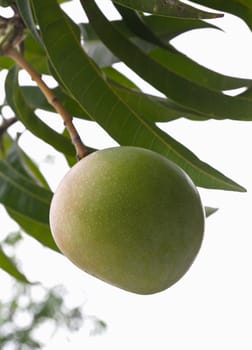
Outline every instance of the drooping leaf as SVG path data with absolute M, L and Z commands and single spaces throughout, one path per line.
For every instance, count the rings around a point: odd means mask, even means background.
M 16 3 L 18 10 L 18 11 L 27 28 L 29 28 L 32 34 L 39 44 L 42 46 L 42 42 L 40 41 L 40 37 L 37 30 L 36 23 L 34 20 L 32 13 L 32 10 L 29 1 L 19 0 L 14 2 Z
M 52 193 L 44 188 L 34 184 L 32 181 L 28 180 L 26 176 L 24 176 L 16 171 L 13 167 L 4 160 L 0 160 L 0 180 L 1 184 L 0 189 L 0 203 L 9 208 L 27 217 L 39 222 L 48 224 L 49 207 L 52 195 Z
M 157 37 L 164 42 L 167 42 L 180 34 L 193 29 L 208 28 L 213 28 L 218 29 L 218 28 L 208 23 L 198 20 L 185 19 L 182 21 L 175 18 L 159 17 L 150 15 L 142 17 L 142 19 L 149 29 L 154 32 Z M 116 62 L 120 61 L 101 41 L 93 29 L 90 23 L 80 24 L 81 31 L 84 41 L 84 47 L 89 56 L 100 66 L 103 67 L 109 66 Z M 139 39 L 134 33 L 130 31 L 122 20 L 111 21 L 113 25 L 128 38 L 137 44 L 140 48 L 146 52 L 152 50 L 154 45 L 145 41 Z
M 210 89 L 219 90 L 219 91 L 236 89 L 242 87 L 247 87 L 252 85 L 252 80 L 248 79 L 236 78 L 220 74 L 204 67 L 201 65 L 194 62 L 194 61 L 182 54 L 169 52 L 161 48 L 150 51 L 149 55 L 168 69 L 182 77 Z
M 17 71 L 15 66 L 14 69 L 10 70 L 6 79 L 5 86 L 6 95 L 8 103 L 12 108 L 16 114 L 17 118 L 23 123 L 25 127 L 35 135 L 49 144 L 59 151 L 71 155 L 75 154 L 74 148 L 69 139 L 56 132 L 48 126 L 34 114 L 33 109 L 30 108 L 26 101 L 18 84 L 17 79 Z
M 8 163 L 20 173 L 25 176 L 36 184 L 40 186 L 44 187 L 49 190 L 49 186 L 45 178 L 41 172 L 40 171 L 38 167 L 34 162 L 18 145 L 17 141 L 12 140 L 12 143 L 7 153 L 5 158 Z
M 119 12 L 123 19 L 126 24 L 133 33 L 138 37 L 139 37 L 144 40 L 151 43 L 156 46 L 164 47 L 169 50 L 173 51 L 174 49 L 169 43 L 163 40 L 156 35 L 145 23 L 142 15 L 138 12 L 129 8 L 120 5 L 115 3 L 115 6 Z
M 210 7 L 210 8 L 230 13 L 237 16 L 241 18 L 247 23 L 251 30 L 252 28 L 252 18 L 251 1 L 249 0 L 228 0 L 230 1 L 222 0 L 194 0 L 194 2 L 204 6 Z
M 36 220 L 35 221 L 33 217 L 28 217 L 27 215 L 23 215 L 19 212 L 13 210 L 8 207 L 6 209 L 11 218 L 18 224 L 25 233 L 33 238 L 42 244 L 46 247 L 51 249 L 57 252 L 59 252 L 59 250 L 56 245 L 52 236 L 49 225 L 48 223 L 43 223 Z M 49 204 L 48 207 L 49 209 Z
M 144 0 L 146 1 L 138 0 L 114 0 L 114 2 L 127 7 L 143 12 L 152 13 L 156 15 L 172 17 L 187 18 L 197 18 L 195 19 L 203 18 L 205 19 L 221 17 L 223 14 L 212 13 L 200 10 L 186 4 L 180 1 L 176 0 L 168 0 L 164 1 L 160 0 Z
M 34 86 L 23 86 L 20 87 L 24 97 L 27 103 L 32 110 L 40 109 L 52 112 L 55 112 L 54 108 L 48 102 L 38 87 Z M 90 118 L 87 114 L 78 104 L 78 103 L 65 93 L 64 93 L 60 87 L 52 89 L 53 92 L 57 98 L 71 115 L 83 119 L 90 120 Z
M 178 104 L 193 111 L 209 115 L 209 118 L 221 119 L 226 118 L 241 120 L 252 120 L 252 101 L 237 97 L 228 96 L 214 90 L 206 88 L 186 79 L 177 74 L 167 67 L 151 57 L 147 55 L 112 26 L 92 0 L 86 2 L 81 0 L 82 5 L 99 36 L 112 52 L 128 65 L 132 69 L 144 79 L 150 83 L 156 88 Z
M 180 165 L 193 179 L 197 185 L 210 188 L 218 188 L 243 191 L 244 189 L 230 180 L 220 173 L 201 161 L 191 152 L 168 135 L 155 126 L 156 125 L 145 120 L 139 115 L 131 110 L 114 92 L 106 81 L 98 68 L 84 52 L 69 27 L 59 6 L 54 2 L 46 0 L 42 2 L 32 1 L 35 14 L 39 24 L 43 42 L 46 48 L 50 61 L 65 87 L 69 93 L 88 113 L 95 120 L 116 140 L 123 145 L 134 145 L 148 148 L 158 152 L 170 158 Z
M 26 277 L 19 269 L 13 260 L 7 255 L 5 253 L 1 247 L 0 245 L 0 268 L 19 281 L 23 283 L 30 283 Z

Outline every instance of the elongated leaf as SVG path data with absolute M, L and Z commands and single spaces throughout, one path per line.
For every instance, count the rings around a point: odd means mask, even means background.
M 48 103 L 46 99 L 38 87 L 34 86 L 22 86 L 21 89 L 23 95 L 28 104 L 32 110 L 41 109 L 52 112 L 56 112 L 55 111 L 52 106 Z M 71 115 L 82 119 L 91 120 L 85 111 L 79 106 L 77 102 L 68 95 L 63 92 L 61 88 L 57 87 L 58 88 L 51 89 L 57 98 Z
M 19 148 L 17 141 L 12 141 L 12 143 L 7 153 L 6 158 L 5 158 L 7 162 L 21 174 L 25 176 L 31 181 L 40 186 L 44 187 L 49 190 L 49 186 L 45 178 L 42 174 L 37 166 L 33 161 L 24 151 Z
M 231 77 L 217 73 L 206 68 L 196 63 L 192 60 L 184 55 L 179 53 L 172 53 L 160 48 L 150 51 L 149 55 L 168 69 L 182 77 L 205 87 L 221 91 L 226 90 L 236 89 L 242 87 L 247 87 L 252 85 L 252 79 L 243 79 Z
M 19 281 L 23 283 L 30 283 L 26 277 L 18 268 L 11 258 L 5 254 L 1 247 L 0 248 L 0 268 Z
M 127 7 L 143 12 L 152 13 L 156 15 L 166 16 L 170 17 L 189 18 L 205 18 L 203 19 L 216 18 L 222 16 L 222 14 L 211 13 L 197 9 L 191 6 L 185 4 L 180 1 L 176 0 L 169 0 L 165 1 L 159 0 L 144 0 L 146 1 L 138 0 L 115 0 L 114 2 Z
M 252 101 L 237 97 L 228 96 L 214 90 L 208 89 L 195 83 L 191 82 L 184 78 L 176 74 L 165 66 L 147 55 L 112 26 L 92 0 L 87 2 L 80 0 L 83 6 L 96 31 L 104 42 L 116 56 L 120 57 L 128 66 L 137 72 L 140 76 L 177 103 L 185 107 L 200 113 L 207 114 L 212 118 L 220 119 L 227 118 L 241 120 L 252 120 Z
M 25 24 L 30 30 L 32 34 L 39 44 L 42 46 L 42 41 L 41 43 L 40 37 L 37 30 L 36 24 L 33 19 L 31 6 L 30 5 L 29 1 L 20 0 L 15 2 L 18 8 L 18 11 L 22 18 Z
M 199 20 L 187 20 L 185 19 L 182 21 L 175 18 L 160 17 L 154 16 L 144 16 L 142 19 L 149 29 L 154 32 L 157 37 L 164 42 L 167 42 L 178 35 L 190 30 L 200 28 L 206 28 L 206 27 L 218 29 L 217 27 Z M 91 23 L 80 24 L 81 31 L 84 41 L 84 47 L 89 56 L 101 67 L 109 66 L 116 62 L 120 61 L 101 41 L 93 29 Z M 146 52 L 152 50 L 154 45 L 140 39 L 129 30 L 123 21 L 119 20 L 116 21 L 112 21 L 113 25 L 128 38 L 129 38 L 138 45 L 137 46 Z
M 124 21 L 132 32 L 136 34 L 139 37 L 146 41 L 158 46 L 164 47 L 172 51 L 174 50 L 174 49 L 171 45 L 160 38 L 145 24 L 143 19 L 144 17 L 145 16 L 141 16 L 138 12 L 120 5 L 118 4 L 114 4 L 121 15 Z
M 113 91 L 103 78 L 103 76 L 96 66 L 83 51 L 64 18 L 62 12 L 56 2 L 46 0 L 42 2 L 32 1 L 35 14 L 39 24 L 42 37 L 45 46 L 51 63 L 69 92 L 88 113 L 94 119 L 116 140 L 123 145 L 135 145 L 152 149 L 168 157 L 178 163 L 194 180 L 197 185 L 210 188 L 223 188 L 243 191 L 244 189 L 230 180 L 220 173 L 201 161 L 191 152 L 151 123 L 146 121 L 137 114 L 132 111 Z
M 24 43 L 24 56 L 27 61 L 41 74 L 49 74 L 48 66 L 47 63 L 47 59 L 44 51 L 32 35 L 30 35 L 30 34 L 26 36 Z
M 18 223 L 22 230 L 28 235 L 35 239 L 42 244 L 48 248 L 49 248 L 57 252 L 59 252 L 59 251 L 54 241 L 51 233 L 50 228 L 48 223 L 42 223 L 33 219 L 32 217 L 29 217 L 13 210 L 7 207 L 6 209 L 11 218 L 17 223 Z
M 152 95 L 148 95 L 141 92 L 113 84 L 111 85 L 116 92 L 131 108 L 134 111 L 138 114 L 144 119 L 151 122 L 165 122 L 169 121 L 183 117 L 194 120 L 205 120 L 208 118 L 195 112 L 190 112 L 184 109 L 177 106 L 166 98 L 160 98 Z
M 185 32 L 195 29 L 211 28 L 220 30 L 218 27 L 210 23 L 195 19 L 185 19 L 181 20 L 174 18 L 159 17 L 151 15 L 146 16 L 142 15 L 141 18 L 151 31 L 152 31 L 160 38 L 164 40 L 168 41 Z M 81 23 L 80 26 L 81 30 L 84 40 L 89 41 L 94 41 L 99 40 L 99 38 L 93 29 L 92 24 L 90 23 Z M 129 30 L 124 21 L 120 20 L 114 20 L 110 22 L 127 37 L 134 38 L 134 34 Z
M 249 0 L 228 0 L 230 1 L 222 0 L 194 0 L 194 2 L 214 9 L 224 11 L 235 15 L 241 18 L 247 23 L 250 28 L 251 30 L 252 28 L 252 18 L 251 1 Z
M 105 72 L 111 87 L 115 90 L 118 95 L 131 107 L 131 109 L 141 116 L 142 118 L 155 123 L 158 122 L 165 122 L 173 120 L 179 118 L 184 117 L 195 120 L 203 120 L 207 119 L 206 116 L 201 115 L 194 112 L 191 113 L 181 107 L 177 106 L 166 98 L 162 98 L 152 95 L 146 94 L 140 91 L 138 87 L 137 87 L 121 73 L 117 71 L 111 67 L 103 68 L 104 73 Z
M 14 69 L 10 70 L 6 79 L 5 88 L 7 100 L 9 104 L 16 113 L 18 119 L 23 123 L 25 127 L 35 135 L 49 144 L 59 151 L 71 155 L 75 154 L 74 148 L 70 141 L 65 137 L 59 134 L 52 129 L 37 117 L 27 103 L 17 82 L 17 71 L 14 66 Z
M 48 223 L 49 207 L 52 195 L 50 191 L 36 185 L 30 181 L 24 176 L 20 174 L 4 160 L 0 160 L 0 180 L 1 184 L 0 189 L 0 203 L 9 208 L 27 217 L 42 223 Z

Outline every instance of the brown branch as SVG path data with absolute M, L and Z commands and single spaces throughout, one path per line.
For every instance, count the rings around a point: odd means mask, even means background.
M 74 125 L 72 121 L 72 117 L 64 107 L 52 91 L 45 83 L 41 78 L 37 71 L 31 66 L 17 50 L 12 47 L 5 50 L 5 55 L 11 58 L 22 68 L 28 73 L 33 81 L 35 81 L 37 85 L 40 89 L 46 98 L 49 104 L 51 104 L 55 110 L 62 118 L 70 136 L 72 142 L 76 150 L 76 155 L 78 160 L 82 159 L 88 154 L 88 150 L 81 140 L 77 130 Z
M 10 126 L 17 122 L 17 118 L 15 117 L 13 117 L 9 119 L 5 119 L 0 126 L 0 137 L 5 133 Z

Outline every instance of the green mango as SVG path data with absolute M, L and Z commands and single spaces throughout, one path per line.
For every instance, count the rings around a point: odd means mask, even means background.
M 203 236 L 205 216 L 199 194 L 194 184 L 185 172 L 175 164 L 161 155 L 150 150 L 137 147 L 123 146 L 97 151 L 80 160 L 65 176 L 59 185 L 52 199 L 50 210 L 50 226 L 56 243 L 63 254 L 81 269 L 98 278 L 122 289 L 139 294 L 150 294 L 159 292 L 171 286 L 183 276 L 192 264 L 200 248 Z

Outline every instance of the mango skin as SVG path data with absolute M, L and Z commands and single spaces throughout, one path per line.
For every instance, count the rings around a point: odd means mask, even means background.
M 50 210 L 50 225 L 54 239 L 62 253 L 81 269 L 106 282 L 125 290 L 140 294 L 150 294 L 159 292 L 171 286 L 183 276 L 192 264 L 200 248 L 204 230 L 204 212 L 198 192 L 194 184 L 184 171 L 166 158 L 152 151 L 137 147 L 123 146 L 101 150 L 87 156 L 77 163 L 63 178 L 52 199 Z

